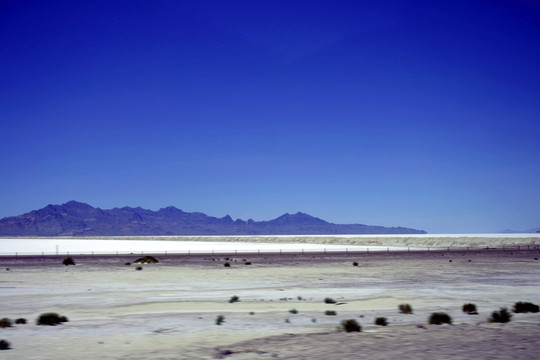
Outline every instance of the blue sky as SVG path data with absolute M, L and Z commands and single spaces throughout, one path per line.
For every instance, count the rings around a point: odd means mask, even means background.
M 374 2 L 348 1 L 19 1 L 0 1 L 0 218 L 75 199 L 102 208 L 138 206 L 155 210 L 172 205 L 187 211 L 201 211 L 219 217 L 229 214 L 234 218 L 268 220 L 287 212 L 305 212 L 332 222 L 414 227 L 433 233 L 495 232 L 507 228 L 522 230 L 540 226 L 540 5 L 534 1 L 396 1 Z

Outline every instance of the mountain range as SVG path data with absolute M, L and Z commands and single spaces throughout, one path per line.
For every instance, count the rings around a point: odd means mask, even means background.
M 267 221 L 241 220 L 234 220 L 228 215 L 221 218 L 212 217 L 200 212 L 186 212 L 171 206 L 154 211 L 141 208 L 126 207 L 103 210 L 81 202 L 71 201 L 61 205 L 52 205 L 17 216 L 0 219 L 0 236 L 117 236 L 170 235 L 298 235 L 337 234 L 424 234 L 426 231 L 402 227 L 388 227 L 357 224 L 334 224 L 301 212 L 294 214 L 285 214 L 275 219 Z
M 540 233 L 540 228 L 538 227 L 536 228 L 532 228 L 525 230 L 517 230 L 507 229 L 499 231 L 501 233 L 509 234 L 516 233 Z

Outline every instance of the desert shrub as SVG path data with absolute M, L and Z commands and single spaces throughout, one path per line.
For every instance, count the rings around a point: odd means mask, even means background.
M 1 341 L 0 339 L 0 350 L 6 350 L 10 349 L 10 343 L 7 341 L 2 339 Z
M 12 327 L 12 321 L 8 318 L 4 318 L 0 319 L 0 328 Z
M 134 261 L 134 263 L 148 264 L 159 263 L 159 262 L 155 257 L 151 256 L 148 255 L 140 258 Z
M 298 312 L 298 310 L 296 309 L 293 309 L 289 310 L 289 313 L 293 314 L 297 314 Z
M 398 307 L 400 313 L 405 314 L 412 314 L 413 312 L 413 310 L 410 304 L 400 304 Z
M 144 268 L 142 266 L 138 266 L 137 265 L 136 270 L 140 271 Z
M 42 313 L 38 318 L 36 322 L 37 325 L 48 325 L 52 326 L 57 325 L 64 322 L 68 322 L 68 320 L 65 316 L 61 316 L 56 313 Z
M 252 262 L 248 261 L 244 263 L 246 264 L 244 265 L 252 265 Z
M 330 316 L 336 316 L 337 314 L 337 312 L 332 310 L 327 310 L 326 312 L 325 310 L 325 315 Z
M 240 301 L 238 296 L 232 296 L 229 301 L 229 303 L 233 303 L 238 302 Z
M 19 318 L 15 320 L 15 324 L 26 324 L 27 322 L 28 321 L 24 318 Z
M 127 262 L 123 265 L 128 266 L 132 265 L 131 264 L 131 262 Z
M 352 319 L 347 319 L 349 320 L 344 320 L 341 322 L 341 326 L 340 329 L 345 331 L 348 332 L 359 332 L 361 331 L 361 327 L 360 324 L 358 324 L 356 320 Z
M 436 312 L 432 313 L 429 319 L 429 324 L 439 325 L 444 324 L 452 324 L 452 320 L 450 316 L 448 314 L 441 312 L 440 313 Z
M 333 299 L 328 297 L 327 296 L 324 300 L 325 303 L 328 304 L 334 304 L 337 302 Z
M 528 302 L 519 302 L 515 303 L 512 311 L 515 313 L 538 313 L 540 310 L 538 305 Z
M 73 258 L 72 257 L 68 257 L 63 260 L 62 264 L 66 266 L 71 265 L 75 265 L 75 262 Z
M 229 262 L 225 262 L 227 263 L 224 263 L 224 267 L 230 267 L 231 266 Z
M 220 325 L 225 321 L 225 317 L 222 315 L 218 315 L 215 322 L 217 324 L 215 325 Z
M 358 262 L 354 261 L 353 264 L 353 266 L 357 266 L 360 264 Z
M 476 315 L 478 314 L 477 309 L 475 304 L 471 303 L 467 303 L 462 306 L 462 311 L 470 315 Z
M 507 323 L 511 321 L 512 314 L 505 308 L 502 308 L 498 311 L 493 311 L 490 318 L 489 317 L 489 322 L 496 323 Z
M 382 326 L 386 326 L 388 325 L 387 320 L 385 317 L 377 317 L 374 322 L 376 326 L 377 325 Z

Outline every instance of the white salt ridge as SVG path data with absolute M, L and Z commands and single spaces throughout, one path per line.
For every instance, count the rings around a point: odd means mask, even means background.
M 68 238 L 8 238 L 0 239 L 0 255 L 22 254 L 62 254 L 71 253 L 75 254 L 146 253 L 213 253 L 236 252 L 240 253 L 259 252 L 265 253 L 280 252 L 323 252 L 370 251 L 422 250 L 452 247 L 457 248 L 477 248 L 511 246 L 535 246 L 540 244 L 540 234 L 421 234 L 417 235 L 279 235 L 257 236 L 162 236 L 116 237 Z

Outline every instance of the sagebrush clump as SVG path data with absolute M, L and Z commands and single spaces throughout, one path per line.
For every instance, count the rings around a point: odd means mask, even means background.
M 140 258 L 134 261 L 134 263 L 149 264 L 159 263 L 159 260 L 152 256 L 149 256 L 149 255 Z
M 528 302 L 516 302 L 514 305 L 512 312 L 517 313 L 538 313 L 540 310 L 539 306 L 535 304 Z
M 0 328 L 12 327 L 12 321 L 8 318 L 4 318 L 0 319 Z
M 326 297 L 324 300 L 325 303 L 328 304 L 335 304 L 336 302 L 335 300 L 329 297 Z
M 326 312 L 325 310 L 325 315 L 330 316 L 336 316 L 337 314 L 337 312 L 332 310 L 327 310 Z
M 216 319 L 216 325 L 220 325 L 225 321 L 225 317 L 222 315 L 218 315 Z
M 346 332 L 361 332 L 361 327 L 356 320 L 352 319 L 347 319 L 349 320 L 344 320 L 341 322 L 341 326 L 340 329 Z
M 500 308 L 500 310 L 498 311 L 493 311 L 490 318 L 487 320 L 492 323 L 507 323 L 511 321 L 512 315 L 507 309 L 508 308 Z
M 68 257 L 64 259 L 62 263 L 66 266 L 71 265 L 75 265 L 75 262 L 73 258 L 72 257 Z
M 405 314 L 412 314 L 413 312 L 413 310 L 410 304 L 400 304 L 398 307 L 400 313 Z
M 478 314 L 477 309 L 475 304 L 471 303 L 467 303 L 462 306 L 462 311 L 470 315 L 476 315 Z
M 232 296 L 229 301 L 229 303 L 233 303 L 238 302 L 240 301 L 238 296 Z
M 0 350 L 7 350 L 11 348 L 10 346 L 11 346 L 9 342 L 5 340 L 1 339 L 3 340 L 0 340 Z
M 432 313 L 429 319 L 429 324 L 439 325 L 444 324 L 452 324 L 452 320 L 450 316 L 448 314 L 441 312 L 434 312 L 436 313 Z
M 385 317 L 377 317 L 374 322 L 376 326 L 377 325 L 382 326 L 386 326 L 388 325 L 387 320 Z
M 27 323 L 27 320 L 24 318 L 19 318 L 15 320 L 15 324 L 23 324 L 23 325 Z
M 58 315 L 60 314 L 54 313 L 42 313 L 38 318 L 36 322 L 37 325 L 47 325 L 52 326 L 60 324 L 68 321 L 67 317 L 63 316 Z

